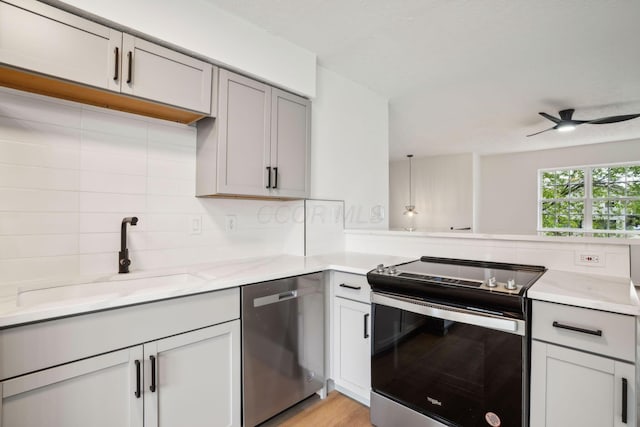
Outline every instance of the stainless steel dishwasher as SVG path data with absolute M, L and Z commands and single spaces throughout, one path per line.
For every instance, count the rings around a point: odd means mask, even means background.
M 243 409 L 243 426 L 248 427 L 255 426 L 322 389 L 325 383 L 324 366 L 324 295 L 323 272 L 248 285 L 241 288 L 242 306 Z

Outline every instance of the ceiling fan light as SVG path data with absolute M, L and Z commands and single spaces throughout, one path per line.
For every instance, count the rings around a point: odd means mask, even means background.
M 569 132 L 575 130 L 576 126 L 571 124 L 561 124 L 563 125 L 559 125 L 557 129 L 560 132 Z

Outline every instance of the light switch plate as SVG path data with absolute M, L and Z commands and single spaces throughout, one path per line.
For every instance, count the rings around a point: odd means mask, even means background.
M 235 232 L 237 229 L 237 219 L 236 215 L 226 215 L 225 218 L 225 231 L 230 232 Z
M 202 217 L 199 215 L 194 215 L 190 217 L 190 234 L 194 235 L 201 234 L 202 232 Z

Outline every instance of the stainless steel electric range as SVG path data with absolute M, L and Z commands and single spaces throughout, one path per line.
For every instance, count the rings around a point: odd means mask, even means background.
M 385 267 L 381 265 L 367 274 L 372 292 L 371 421 L 377 427 L 474 426 L 528 426 L 529 334 L 527 289 L 546 271 L 545 267 L 467 260 L 423 257 L 416 261 Z

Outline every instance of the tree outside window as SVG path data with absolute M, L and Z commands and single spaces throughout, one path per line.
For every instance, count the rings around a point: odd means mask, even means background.
M 539 230 L 547 235 L 585 235 L 601 237 L 627 237 L 634 234 L 640 234 L 640 164 L 624 164 L 620 165 L 592 166 L 539 171 Z

